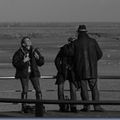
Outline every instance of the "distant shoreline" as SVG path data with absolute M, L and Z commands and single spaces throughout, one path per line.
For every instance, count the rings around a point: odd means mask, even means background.
M 78 22 L 0 22 L 0 27 L 45 27 L 43 26 L 52 27 L 56 27 L 54 26 L 59 27 L 68 26 L 73 25 L 71 26 L 76 25 L 74 26 L 81 24 L 87 24 L 85 25 L 89 24 L 87 25 L 92 24 L 102 24 L 100 23 L 105 24 L 120 24 L 120 22 L 113 22 L 107 21 L 109 22 L 105 21 L 106 22 L 102 21 L 99 21 L 95 22 L 97 21 L 93 22 L 94 21 L 88 22 L 80 22 L 76 21 Z

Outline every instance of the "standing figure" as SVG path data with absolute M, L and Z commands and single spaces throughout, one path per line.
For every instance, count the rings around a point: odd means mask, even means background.
M 69 55 L 69 57 L 64 54 L 65 53 L 66 53 L 68 48 L 71 46 L 72 38 L 69 38 L 68 41 L 70 43 L 66 44 L 62 47 L 61 48 L 57 55 L 55 59 L 55 64 L 58 71 L 57 76 L 56 84 L 58 85 L 58 98 L 59 100 L 63 100 L 65 99 L 64 92 L 64 83 L 67 79 L 69 82 L 70 90 L 70 94 L 71 100 L 76 100 L 76 89 L 74 83 L 74 74 L 72 62 L 72 59 Z M 59 107 L 60 107 L 60 111 L 62 112 L 66 111 L 66 109 L 65 104 L 60 104 Z M 76 112 L 77 110 L 76 111 L 76 107 L 75 105 L 71 105 L 70 107 L 72 112 Z
M 97 85 L 97 63 L 100 58 L 101 60 L 101 58 L 103 54 L 98 44 L 95 39 L 89 37 L 87 33 L 86 26 L 84 25 L 80 25 L 77 31 L 78 37 L 74 42 L 73 44 L 73 48 L 74 66 L 75 76 L 79 86 L 80 86 L 81 90 L 81 97 L 83 101 L 87 101 L 89 100 L 89 96 L 88 91 L 87 84 L 89 85 L 92 95 L 92 100 L 95 101 L 99 101 L 99 93 Z M 103 111 L 103 108 L 100 107 L 100 105 L 94 105 L 94 110 L 97 111 Z M 88 105 L 84 105 L 83 109 L 80 110 L 83 111 L 88 111 L 90 110 L 90 106 Z
M 16 72 L 15 77 L 16 79 L 20 79 L 22 87 L 21 99 L 27 99 L 28 87 L 29 80 L 31 80 L 33 86 L 36 92 L 36 99 L 42 99 L 42 95 L 40 87 L 39 78 L 40 80 L 40 73 L 38 67 L 38 66 L 42 66 L 44 63 L 44 59 L 43 55 L 42 57 L 38 48 L 33 48 L 30 38 L 26 36 L 27 37 L 23 37 L 21 41 L 21 47 L 17 50 L 13 56 L 12 63 L 15 68 L 16 68 Z M 22 110 L 25 114 L 27 112 L 26 105 L 26 103 L 22 103 Z

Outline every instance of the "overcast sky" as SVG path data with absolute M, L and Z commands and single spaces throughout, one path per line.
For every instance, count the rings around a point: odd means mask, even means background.
M 72 22 L 76 21 L 80 22 L 91 21 L 105 21 L 116 22 L 120 22 L 120 0 L 0 0 L 0 22 L 43 22 Z

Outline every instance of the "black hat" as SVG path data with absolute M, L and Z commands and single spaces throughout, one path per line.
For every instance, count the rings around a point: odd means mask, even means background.
M 79 25 L 77 32 L 87 32 L 86 27 L 85 25 Z

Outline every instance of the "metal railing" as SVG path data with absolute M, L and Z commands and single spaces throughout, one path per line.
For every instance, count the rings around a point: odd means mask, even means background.
M 99 74 L 98 79 L 120 79 L 120 75 L 115 76 L 117 75 L 100 75 Z M 54 75 L 45 75 L 41 76 L 41 79 L 55 79 L 57 77 Z M 8 80 L 9 79 L 15 79 L 15 77 L 11 76 L 10 77 L 0 76 L 0 79 Z
M 70 100 L 45 100 L 41 99 L 43 100 L 30 99 L 22 100 L 24 99 L 9 98 L 0 98 L 0 102 L 7 103 L 26 103 L 35 104 L 35 116 L 38 117 L 43 117 L 44 115 L 43 104 L 74 104 L 85 105 L 83 104 L 92 105 L 97 105 L 95 104 L 100 105 L 120 105 L 120 100 L 108 100 L 92 101 L 82 101 L 78 100 L 74 101 Z M 120 79 L 120 76 L 114 76 L 110 75 L 104 76 L 106 75 L 101 75 L 97 77 L 100 79 Z M 46 76 L 41 76 L 41 79 L 55 79 L 56 77 L 57 76 L 48 75 Z M 0 76 L 0 80 L 4 80 L 13 79 L 16 77 L 6 77 L 2 76 L 1 78 Z

